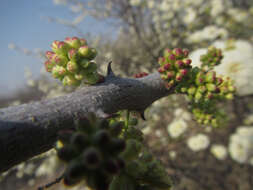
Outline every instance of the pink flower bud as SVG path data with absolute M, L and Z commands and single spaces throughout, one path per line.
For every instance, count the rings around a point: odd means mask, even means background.
M 174 73 L 173 71 L 169 71 L 168 73 L 167 71 L 167 78 L 169 79 L 173 78 L 175 74 Z
M 165 72 L 165 69 L 163 67 L 159 67 L 158 70 L 159 73 L 161 73 Z
M 158 59 L 158 63 L 159 65 L 163 65 L 165 61 L 165 58 L 163 57 L 159 57 Z
M 81 46 L 78 50 L 79 54 L 83 57 L 88 57 L 89 55 L 89 50 L 88 46 Z
M 166 70 L 168 70 L 169 69 L 171 65 L 168 63 L 166 64 L 165 64 L 163 68 Z
M 188 66 L 191 64 L 192 60 L 190 59 L 186 59 L 185 61 L 184 59 L 184 63 L 187 67 Z
M 183 61 L 179 60 L 175 62 L 175 66 L 178 68 L 182 68 L 184 64 Z
M 78 57 L 78 53 L 76 49 L 72 49 L 68 51 L 68 58 L 71 60 L 76 61 Z
M 53 67 L 54 67 L 54 64 L 48 60 L 44 62 L 45 67 L 47 72 L 51 72 Z
M 62 66 L 66 66 L 66 65 L 68 61 L 68 60 L 65 56 L 59 55 L 54 55 L 51 59 L 51 61 L 58 65 Z
M 72 73 L 74 73 L 78 70 L 78 66 L 76 62 L 72 61 L 69 61 L 67 64 L 67 70 Z
M 174 51 L 175 55 L 178 56 L 182 56 L 183 54 L 183 52 L 181 48 L 175 48 Z
M 58 48 L 58 43 L 59 45 L 60 41 L 56 40 L 55 41 L 54 40 L 51 46 L 51 47 L 53 50 Z
M 79 39 L 80 38 L 75 37 L 69 38 L 68 36 L 66 39 L 65 37 L 65 42 L 70 45 L 70 47 L 78 49 L 81 45 L 81 43 Z
M 49 60 L 54 54 L 55 56 L 55 53 L 51 51 L 47 51 L 45 54 L 45 55 Z
M 182 80 L 183 76 L 182 74 L 178 73 L 177 73 L 176 77 L 176 81 L 178 81 L 178 82 Z
M 190 52 L 186 49 L 184 50 L 183 51 L 184 57 L 188 57 L 189 53 Z
M 188 70 L 186 69 L 181 69 L 179 72 L 184 76 L 186 76 L 188 72 Z
M 173 61 L 177 58 L 176 57 L 174 54 L 171 54 L 169 57 L 170 60 Z

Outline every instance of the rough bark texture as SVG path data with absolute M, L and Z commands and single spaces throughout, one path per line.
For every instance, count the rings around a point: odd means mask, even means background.
M 169 92 L 164 86 L 163 82 L 160 78 L 159 74 L 155 73 L 140 79 L 134 79 L 115 77 L 109 68 L 109 73 L 104 82 L 98 85 L 83 88 L 67 95 L 52 99 L 43 100 L 38 102 L 0 109 L 0 172 L 6 171 L 13 166 L 34 156 L 49 150 L 54 145 L 58 131 L 64 129 L 72 127 L 73 122 L 77 118 L 86 116 L 88 112 L 94 112 L 101 117 L 126 109 L 131 110 L 136 110 L 142 112 L 151 104 L 156 100 L 169 94 Z

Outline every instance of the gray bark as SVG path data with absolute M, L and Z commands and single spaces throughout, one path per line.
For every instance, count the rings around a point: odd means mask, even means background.
M 70 128 L 73 126 L 73 123 L 76 118 L 85 117 L 90 112 L 94 112 L 101 117 L 105 117 L 120 110 L 135 110 L 143 113 L 145 109 L 156 100 L 162 97 L 166 96 L 170 93 L 164 86 L 164 84 L 160 77 L 159 73 L 155 73 L 143 78 L 138 79 L 122 78 L 114 76 L 109 67 L 109 73 L 104 82 L 94 86 L 86 87 L 69 94 L 57 98 L 44 100 L 37 102 L 4 108 L 0 110 L 0 172 L 6 171 L 15 165 L 32 157 L 42 153 L 52 148 L 56 140 L 58 130 Z

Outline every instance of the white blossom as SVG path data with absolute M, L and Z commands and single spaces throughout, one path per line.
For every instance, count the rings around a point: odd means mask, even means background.
M 231 158 L 240 163 L 250 163 L 250 160 L 253 155 L 253 126 L 242 126 L 238 128 L 237 128 L 236 132 L 230 136 L 229 143 L 229 151 Z
M 175 119 L 168 125 L 167 129 L 169 134 L 172 138 L 177 138 L 183 134 L 186 130 L 188 127 L 187 123 L 182 119 Z
M 190 149 L 195 152 L 200 151 L 205 149 L 209 146 L 210 142 L 209 137 L 205 135 L 200 133 L 201 134 L 198 134 L 189 138 L 187 141 L 187 144 Z
M 130 4 L 133 6 L 139 6 L 140 5 L 142 0 L 130 0 Z
M 211 148 L 211 152 L 217 159 L 221 160 L 225 160 L 227 156 L 227 150 L 225 146 L 224 145 L 216 144 L 214 146 L 213 144 Z
M 210 25 L 208 26 L 207 26 L 201 30 L 196 31 L 187 38 L 187 41 L 191 43 L 193 42 L 194 43 L 200 42 L 206 40 L 213 40 L 217 38 L 217 37 L 226 38 L 227 38 L 228 34 L 228 31 L 226 29 L 218 27 L 214 25 Z
M 249 42 L 242 40 L 238 40 L 234 42 L 234 44 L 235 48 L 231 50 L 227 50 L 225 49 L 226 45 L 226 42 L 220 41 L 214 42 L 213 46 L 223 49 L 223 52 L 224 58 L 219 66 L 215 67 L 215 71 L 219 74 L 220 74 L 231 77 L 235 82 L 235 85 L 237 89 L 237 93 L 240 95 L 245 95 L 252 94 L 253 92 L 253 82 L 252 84 L 253 77 L 252 72 L 253 74 L 253 47 Z
M 212 0 L 211 2 L 210 0 L 211 8 L 211 16 L 215 17 L 221 13 L 225 10 L 224 2 L 221 0 Z

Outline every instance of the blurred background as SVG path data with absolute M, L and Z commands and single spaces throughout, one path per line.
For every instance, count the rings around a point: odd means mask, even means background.
M 97 62 L 101 73 L 105 73 L 106 64 L 112 60 L 115 73 L 125 77 L 130 77 L 139 72 L 154 72 L 158 67 L 157 61 L 165 48 L 173 48 L 178 47 L 190 49 L 193 66 L 200 66 L 199 56 L 206 52 L 208 46 L 212 45 L 223 50 L 224 59 L 221 65 L 216 68 L 217 73 L 229 76 L 235 81 L 237 93 L 233 101 L 223 102 L 219 105 L 227 115 L 224 121 L 224 126 L 215 129 L 209 126 L 202 126 L 196 123 L 191 113 L 187 111 L 188 103 L 184 96 L 173 95 L 155 102 L 145 113 L 147 121 L 141 121 L 137 126 L 143 129 L 146 139 L 146 143 L 157 157 L 162 160 L 173 180 L 175 190 L 202 190 L 206 189 L 225 190 L 250 190 L 253 186 L 253 60 L 253 0 L 247 0 L 91 0 L 46 0 L 42 1 L 22 0 L 2 0 L 0 7 L 1 34 L 0 39 L 1 64 L 0 75 L 0 107 L 6 107 L 43 99 L 56 97 L 73 91 L 73 88 L 65 87 L 48 75 L 43 68 L 44 56 L 45 51 L 49 50 L 53 40 L 62 40 L 68 36 L 74 36 L 86 38 L 89 44 L 98 50 Z M 34 189 L 53 180 L 62 173 L 63 169 L 61 165 L 55 158 L 55 150 L 46 153 L 21 164 L 0 176 L 0 189 L 6 190 L 19 189 Z M 60 183 L 50 189 L 66 189 Z M 86 189 L 81 185 L 74 189 Z

